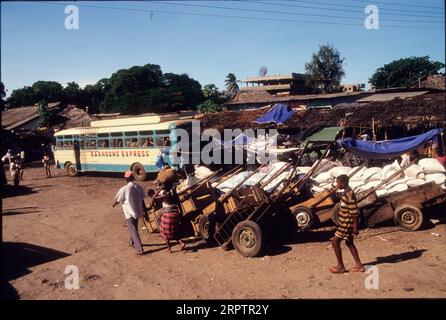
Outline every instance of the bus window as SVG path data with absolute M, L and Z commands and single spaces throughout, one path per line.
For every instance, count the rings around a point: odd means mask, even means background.
M 98 142 L 99 148 L 109 148 L 109 140 L 107 139 L 99 139 Z
M 98 138 L 108 138 L 109 137 L 109 133 L 101 133 L 97 134 Z
M 138 140 L 135 136 L 135 138 L 126 138 L 125 141 L 125 147 L 128 148 L 136 148 L 138 145 Z
M 125 136 L 127 137 L 131 137 L 135 136 L 135 138 L 138 134 L 139 133 L 135 131 L 133 132 L 125 132 Z
M 66 149 L 70 150 L 73 149 L 73 142 L 70 140 L 66 142 L 67 144 L 66 145 Z
M 62 141 L 61 140 L 57 140 L 56 143 L 56 148 L 58 149 L 62 149 Z
M 89 140 L 85 140 L 85 149 L 96 149 L 96 140 L 92 140 L 88 139 Z
M 111 139 L 111 147 L 114 148 L 122 148 L 122 139 Z
M 146 137 L 144 138 L 140 138 L 140 143 L 139 147 L 145 148 L 149 148 L 153 147 L 153 138 L 151 137 Z
M 171 145 L 170 140 L 171 139 L 167 136 L 158 136 L 156 139 L 156 145 L 157 147 L 164 146 L 169 146 Z

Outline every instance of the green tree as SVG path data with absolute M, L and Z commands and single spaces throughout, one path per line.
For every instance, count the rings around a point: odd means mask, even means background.
M 327 44 L 328 45 L 320 45 L 317 53 L 313 53 L 311 61 L 305 64 L 306 76 L 306 85 L 314 91 L 326 93 L 339 91 L 341 80 L 345 73 L 343 67 L 344 58 L 341 58 L 340 52 L 331 45 Z
M 236 77 L 233 73 L 229 73 L 226 77 L 225 84 L 226 86 L 226 90 L 230 93 L 234 95 L 239 92 L 239 87 L 237 82 L 238 82 Z
M 214 102 L 210 99 L 207 100 L 197 106 L 197 110 L 201 113 L 206 113 L 211 112 L 211 113 L 220 111 L 219 110 L 219 107 L 217 103 Z
M 204 97 L 208 98 L 209 99 L 214 99 L 218 98 L 219 94 L 219 91 L 215 84 L 206 84 L 208 85 L 204 85 L 202 90 Z
M 63 94 L 63 88 L 61 84 L 57 82 L 53 81 L 36 81 L 32 86 L 34 93 L 34 98 L 35 102 L 34 103 L 45 99 L 47 101 L 52 102 L 59 101 L 63 100 L 64 95 Z
M 422 57 L 412 57 L 395 60 L 377 69 L 368 82 L 377 89 L 397 87 L 407 87 L 413 85 L 420 77 L 431 75 L 436 75 L 441 68 L 444 68 L 445 64 L 438 61 L 430 61 L 429 55 Z
M 16 89 L 12 91 L 10 96 L 8 97 L 6 101 L 9 107 L 17 107 L 21 106 L 32 105 L 36 103 L 37 101 L 34 96 L 34 90 L 29 86 L 25 86 L 25 87 L 18 89 Z
M 39 127 L 48 127 L 51 125 L 51 121 L 53 117 L 51 112 L 48 108 L 48 105 L 45 99 L 44 99 L 39 103 L 37 111 L 39 116 L 39 124 L 38 122 Z
M 74 104 L 78 105 L 82 104 L 83 100 L 82 94 L 82 90 L 79 85 L 75 82 L 68 82 L 63 90 L 65 101 L 70 104 Z

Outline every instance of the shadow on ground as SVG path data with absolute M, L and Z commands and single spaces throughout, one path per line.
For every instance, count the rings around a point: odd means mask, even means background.
M 427 251 L 426 249 L 418 249 L 420 250 L 415 250 L 387 256 L 380 257 L 376 257 L 376 259 L 377 260 L 366 263 L 366 265 L 374 265 L 388 263 L 397 263 L 409 260 L 416 259 L 422 256 L 423 253 Z
M 18 242 L 7 242 L 2 243 L 1 252 L 1 263 L 2 271 L 1 278 L 2 276 L 1 297 L 3 299 L 16 299 L 20 298 L 14 287 L 7 282 L 11 281 L 32 272 L 28 268 L 69 256 L 69 254 L 59 251 L 31 244 Z
M 7 184 L 3 186 L 2 191 L 2 198 L 14 197 L 15 196 L 27 195 L 38 192 L 33 189 L 33 188 L 23 185 L 15 186 Z

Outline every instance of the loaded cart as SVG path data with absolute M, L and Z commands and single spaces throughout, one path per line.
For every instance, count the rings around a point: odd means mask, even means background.
M 380 198 L 373 193 L 362 198 L 359 204 L 364 221 L 368 227 L 373 227 L 378 224 L 393 219 L 396 225 L 407 231 L 415 231 L 421 228 L 424 222 L 424 214 L 427 209 L 435 205 L 440 205 L 446 203 L 446 192 L 440 186 L 433 182 L 418 186 Z

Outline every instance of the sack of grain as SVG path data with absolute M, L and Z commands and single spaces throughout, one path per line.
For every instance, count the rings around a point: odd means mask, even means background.
M 423 166 L 424 171 L 426 174 L 439 173 L 445 173 L 446 171 L 446 170 L 442 164 L 436 159 L 432 158 L 424 158 L 426 159 L 421 159 L 418 163 L 422 168 Z
M 318 175 L 313 179 L 317 185 L 323 185 L 321 184 L 331 183 L 333 180 L 333 178 L 330 172 L 328 170 L 327 172 L 323 172 Z
M 351 172 L 351 168 L 349 167 L 345 167 L 341 166 L 343 167 L 334 167 L 331 169 L 329 171 L 331 175 L 334 179 L 340 175 L 344 174 L 347 175 Z
M 213 171 L 204 166 L 199 166 L 195 167 L 195 177 L 199 179 L 200 180 L 204 179 L 208 177 L 213 174 Z
M 441 185 L 445 183 L 446 182 L 446 178 L 445 174 L 441 173 L 433 173 L 431 174 L 426 174 L 426 178 L 425 178 L 427 183 L 432 181 L 439 185 Z
M 363 175 L 367 168 L 366 167 L 362 167 L 362 168 L 358 170 L 358 167 L 353 167 L 348 174 L 349 175 L 356 171 L 357 171 L 354 175 L 350 177 L 350 181 L 361 181 L 362 183 L 362 179 Z
M 316 170 L 313 172 L 312 177 L 314 177 L 320 174 L 321 173 L 329 171 L 330 169 L 334 167 L 334 165 L 330 160 L 326 159 L 322 159 L 319 164 Z M 318 165 L 318 161 L 313 164 L 312 168 L 316 166 L 317 163 Z
M 394 188 L 394 187 L 398 185 L 403 184 L 407 186 L 406 183 L 406 179 L 397 179 L 399 180 L 395 180 L 390 182 L 385 185 L 385 189 L 389 190 Z
M 425 175 L 424 168 L 421 166 L 417 164 L 414 164 L 412 165 L 406 169 L 405 169 L 404 173 L 407 179 L 412 179 L 410 180 L 417 179 L 425 179 Z
M 372 167 L 367 169 L 366 169 L 362 177 L 363 182 L 366 183 L 373 181 L 376 181 L 381 180 L 382 176 L 382 168 L 376 167 Z
M 392 194 L 392 193 L 404 191 L 408 189 L 408 186 L 405 184 L 398 184 L 396 185 L 392 188 L 391 189 L 387 189 L 388 193 L 388 194 Z
M 426 183 L 427 182 L 423 179 L 407 179 L 406 182 L 407 186 L 410 187 L 414 187 L 422 185 Z
M 395 160 L 392 164 L 384 166 L 382 172 L 382 179 L 386 179 L 393 175 L 401 169 L 401 168 L 398 162 Z M 401 177 L 396 176 L 395 179 L 393 179 L 391 180 L 396 180 L 400 178 Z

